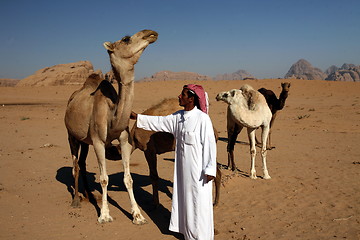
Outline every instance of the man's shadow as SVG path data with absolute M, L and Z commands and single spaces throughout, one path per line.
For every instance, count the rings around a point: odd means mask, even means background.
M 161 204 L 155 208 L 153 204 L 153 196 L 142 188 L 152 184 L 149 176 L 140 175 L 135 173 L 131 173 L 133 181 L 133 190 L 135 198 L 138 204 L 147 214 L 150 218 L 158 227 L 162 234 L 167 235 L 171 235 L 178 239 L 183 239 L 182 235 L 168 230 L 171 212 Z M 57 170 L 56 179 L 65 185 L 72 199 L 74 196 L 74 180 L 71 167 L 63 167 Z M 124 172 L 109 175 L 108 191 L 120 191 L 128 194 L 125 186 L 123 182 Z M 101 185 L 95 181 L 95 173 L 87 172 L 87 179 L 89 186 L 91 192 L 97 191 L 102 194 Z M 159 191 L 164 192 L 170 199 L 172 195 L 169 188 L 173 186 L 172 182 L 164 179 L 159 178 Z M 108 202 L 117 208 L 132 221 L 132 217 L 131 213 L 123 208 L 114 200 L 108 196 Z M 89 201 L 95 208 L 99 217 L 101 210 L 95 198 L 90 198 Z M 79 192 L 85 196 L 85 189 L 81 177 L 79 177 Z

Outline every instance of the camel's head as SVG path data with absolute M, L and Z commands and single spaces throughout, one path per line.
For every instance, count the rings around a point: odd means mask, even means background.
M 238 89 L 231 89 L 233 90 L 218 93 L 216 97 L 216 100 L 219 101 L 223 101 L 229 104 L 230 104 L 234 103 L 236 99 L 240 96 L 242 96 L 242 91 Z
M 288 82 L 285 82 L 281 83 L 281 84 L 283 91 L 284 91 L 288 92 L 291 84 Z
M 124 65 L 129 65 L 130 68 L 136 64 L 142 53 L 148 45 L 156 41 L 158 36 L 157 32 L 150 30 L 143 30 L 131 36 L 125 36 L 120 40 L 113 43 L 109 42 L 105 42 L 103 45 L 107 50 L 109 54 L 111 62 L 113 66 L 120 65 L 117 67 L 124 67 Z

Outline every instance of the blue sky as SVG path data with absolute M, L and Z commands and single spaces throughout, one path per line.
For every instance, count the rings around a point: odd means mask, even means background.
M 159 40 L 146 49 L 135 69 L 135 78 L 138 79 L 165 70 L 195 72 L 213 77 L 217 74 L 230 73 L 243 69 L 258 78 L 275 78 L 284 76 L 294 62 L 302 58 L 308 60 L 313 66 L 324 70 L 332 65 L 340 66 L 344 63 L 360 64 L 360 0 L 301 0 L 232 0 L 180 0 L 107 0 L 101 1 L 97 0 L 64 0 L 60 1 L 38 0 L 0 0 L 0 78 L 14 78 L 21 79 L 44 67 L 84 60 L 90 60 L 95 68 L 106 72 L 110 70 L 109 58 L 101 43 L 108 41 L 116 41 L 127 35 L 131 35 L 143 29 L 150 29 L 159 32 Z

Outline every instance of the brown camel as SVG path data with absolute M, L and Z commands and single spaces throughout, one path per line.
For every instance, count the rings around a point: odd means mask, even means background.
M 109 55 L 114 76 L 118 83 L 118 91 L 116 91 L 109 81 L 102 81 L 99 75 L 93 74 L 87 79 L 82 88 L 74 92 L 69 99 L 65 115 L 65 124 L 68 131 L 68 137 L 74 166 L 73 170 L 75 182 L 75 191 L 72 206 L 76 207 L 80 207 L 80 200 L 78 190 L 78 185 L 79 171 L 84 181 L 86 190 L 88 197 L 91 193 L 87 185 L 86 176 L 86 159 L 89 145 L 93 145 L 98 161 L 100 172 L 100 182 L 102 189 L 102 203 L 101 212 L 98 220 L 100 223 L 112 221 L 113 220 L 109 213 L 107 198 L 107 192 L 108 178 L 106 166 L 105 151 L 106 147 L 110 146 L 112 141 L 116 139 L 119 140 L 123 155 L 124 179 L 124 183 L 127 189 L 131 203 L 131 211 L 134 224 L 142 224 L 146 222 L 145 218 L 142 215 L 133 194 L 132 181 L 129 164 L 132 147 L 130 143 L 129 124 L 130 115 L 133 103 L 134 93 L 134 66 L 147 46 L 157 40 L 158 34 L 150 30 L 143 30 L 131 36 L 127 36 L 118 41 L 113 43 L 107 42 L 103 44 Z M 79 147 L 81 146 L 80 158 L 78 158 Z
M 276 117 L 278 111 L 283 109 L 285 105 L 285 102 L 288 96 L 289 89 L 291 84 L 287 82 L 283 82 L 285 83 L 281 83 L 282 90 L 278 99 L 273 91 L 263 88 L 258 89 L 258 91 L 262 94 L 263 94 L 272 113 L 272 118 L 270 122 L 270 126 L 269 135 L 267 143 L 267 149 L 271 149 L 274 148 L 271 143 L 271 134 L 272 130 L 271 130 Z M 261 143 L 256 139 L 257 145 Z
M 175 150 L 175 140 L 172 134 L 163 132 L 159 132 L 149 131 L 136 127 L 136 121 L 131 131 L 131 135 L 133 138 L 133 151 L 137 148 L 144 152 L 145 157 L 149 167 L 153 190 L 153 200 L 155 205 L 158 206 L 159 204 L 158 187 L 158 182 L 159 178 L 157 168 L 157 154 L 161 154 Z M 179 105 L 179 100 L 176 98 L 171 98 L 169 99 L 165 99 L 156 105 L 144 111 L 142 114 L 149 115 L 161 116 L 165 116 L 175 112 L 182 109 Z M 218 205 L 220 194 L 221 173 L 218 167 L 217 169 L 217 175 L 215 179 L 215 195 L 214 206 Z M 214 127 L 215 138 L 218 139 L 217 130 Z
M 233 89 L 229 91 L 219 93 L 216 98 L 219 101 L 223 101 L 228 104 L 227 115 L 227 120 L 228 142 L 227 148 L 228 154 L 228 166 L 235 170 L 236 166 L 234 160 L 234 156 L 233 152 L 236 139 L 243 127 L 247 128 L 250 145 L 251 161 L 251 165 L 250 176 L 252 179 L 256 179 L 255 160 L 256 153 L 255 138 L 255 130 L 260 127 L 262 128 L 262 145 L 261 154 L 263 162 L 263 167 L 264 179 L 270 179 L 271 177 L 268 173 L 266 161 L 266 153 L 267 155 L 266 143 L 269 131 L 272 114 L 263 95 L 254 89 L 249 85 L 244 85 L 239 89 Z

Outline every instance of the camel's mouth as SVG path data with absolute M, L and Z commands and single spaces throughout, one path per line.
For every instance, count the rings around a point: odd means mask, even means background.
M 216 100 L 218 101 L 225 100 L 223 99 L 227 97 L 227 93 L 220 93 L 216 96 Z
M 143 38 L 143 39 L 148 41 L 150 44 L 156 41 L 158 37 L 158 33 L 154 31 L 150 31 L 150 32 L 146 34 Z

